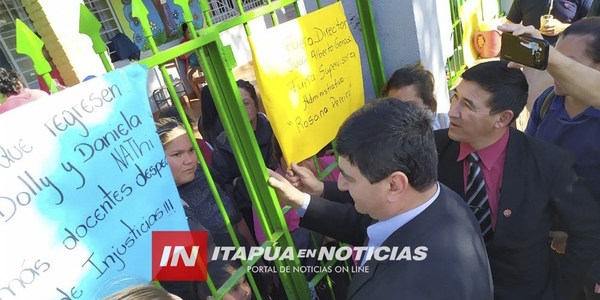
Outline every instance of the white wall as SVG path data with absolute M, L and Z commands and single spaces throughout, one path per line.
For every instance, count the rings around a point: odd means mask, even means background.
M 396 70 L 407 64 L 413 64 L 420 61 L 426 69 L 433 73 L 435 81 L 435 95 L 438 102 L 438 111 L 448 111 L 449 105 L 445 67 L 445 58 L 442 41 L 448 41 L 448 32 L 441 32 L 440 27 L 445 26 L 439 22 L 436 0 L 403 0 L 401 1 L 373 1 L 372 5 L 374 10 L 376 31 L 378 35 L 386 77 L 390 76 Z M 363 65 L 367 64 L 366 56 L 363 56 Z M 344 4 L 352 2 L 354 0 L 346 0 Z
M 436 0 L 413 0 L 413 5 L 414 19 L 416 26 L 416 34 L 420 60 L 426 69 L 430 71 L 434 75 L 435 83 L 435 88 L 434 92 L 438 104 L 437 111 L 446 113 L 449 109 L 449 100 L 445 67 L 447 53 L 444 53 L 444 45 L 448 40 L 448 36 L 442 37 L 442 33 L 440 30 L 439 18 L 433 18 L 430 16 L 438 16 Z

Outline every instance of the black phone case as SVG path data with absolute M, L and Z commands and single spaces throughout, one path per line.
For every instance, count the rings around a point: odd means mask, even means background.
M 542 70 L 546 69 L 548 60 L 549 50 L 549 43 L 544 40 L 535 38 L 519 36 L 515 36 L 509 33 L 503 33 L 501 43 L 501 58 L 508 60 L 527 66 L 537 69 Z

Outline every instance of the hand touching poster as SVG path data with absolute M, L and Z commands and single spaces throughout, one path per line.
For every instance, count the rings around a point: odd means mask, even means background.
M 351 34 L 341 3 L 336 3 L 309 14 L 274 27 L 250 37 L 256 75 L 265 109 L 287 162 L 298 162 L 316 153 L 334 138 L 339 127 L 350 114 L 364 104 L 364 97 L 361 67 L 358 47 Z

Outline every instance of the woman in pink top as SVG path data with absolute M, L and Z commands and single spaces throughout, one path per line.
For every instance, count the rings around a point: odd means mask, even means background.
M 26 88 L 24 88 L 19 78 L 18 74 L 13 71 L 10 71 L 0 67 L 0 114 L 48 95 L 48 94 L 40 90 L 33 90 Z

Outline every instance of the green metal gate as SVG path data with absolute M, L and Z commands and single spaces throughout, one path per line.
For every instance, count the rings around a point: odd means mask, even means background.
M 268 174 L 251 127 L 232 72 L 235 62 L 231 48 L 223 46 L 219 33 L 239 25 L 243 26 L 248 37 L 251 33 L 248 22 L 254 19 L 269 15 L 273 25 L 279 24 L 275 11 L 290 5 L 294 6 L 298 18 L 300 11 L 297 0 L 223 0 L 227 7 L 217 5 L 207 0 L 199 0 L 206 24 L 205 28 L 191 30 L 193 38 L 189 41 L 160 52 L 153 37 L 147 16 L 149 12 L 140 0 L 132 0 L 132 16 L 139 19 L 144 35 L 148 40 L 153 55 L 138 62 L 150 68 L 158 65 L 173 103 L 180 115 L 197 155 L 199 161 L 236 247 L 240 246 L 195 137 L 180 100 L 165 66 L 171 60 L 191 51 L 196 51 L 204 74 L 248 191 L 266 237 L 267 241 L 261 245 L 264 249 L 276 245 L 280 247 L 294 247 L 284 216 L 290 207 L 281 208 L 274 192 L 267 184 Z M 385 79 L 370 0 L 356 0 L 368 61 L 375 90 L 380 90 L 384 83 Z M 324 278 L 329 281 L 328 275 L 324 273 L 318 275 L 309 283 L 303 273 L 295 272 L 281 272 L 279 275 L 288 299 L 310 299 L 312 295 L 309 288 Z M 107 48 L 100 35 L 101 25 L 82 3 L 80 15 L 80 32 L 86 34 L 92 39 L 94 51 L 99 55 L 107 72 L 113 70 L 106 55 Z M 262 298 L 250 273 L 246 275 L 249 266 L 253 266 L 260 258 L 245 261 L 240 269 L 221 287 L 217 290 L 209 277 L 207 281 L 209 288 L 216 299 L 221 299 L 243 276 L 247 275 L 257 300 Z M 41 67 L 35 71 L 42 74 L 48 85 L 56 89 L 48 73 L 50 68 L 45 59 L 28 47 L 24 47 L 20 53 L 27 53 Z M 183 10 L 183 18 L 190 29 L 194 28 L 192 15 L 187 0 L 172 0 Z M 276 268 L 287 268 L 301 266 L 296 251 L 294 260 L 274 260 Z M 319 177 L 322 178 L 333 169 L 319 170 Z M 314 0 L 318 9 L 323 6 L 320 0 Z M 42 42 L 34 37 L 30 36 L 31 41 Z M 226 19 L 223 14 L 234 17 Z
M 464 0 L 449 0 L 450 4 L 452 28 L 453 52 L 446 62 L 446 69 L 448 85 L 449 87 L 453 86 L 464 70 L 465 66 L 463 43 L 463 25 L 459 13 L 460 6 L 463 4 Z
M 470 0 L 449 0 L 452 26 L 453 53 L 446 61 L 446 69 L 448 85 L 450 89 L 460 77 L 466 67 L 464 43 L 463 44 L 464 32 L 461 12 L 461 8 L 465 2 Z M 495 17 L 502 17 L 502 0 L 496 1 L 498 12 Z M 480 0 L 479 4 L 482 16 L 486 16 L 483 11 L 484 7 L 484 1 L 492 1 L 490 0 Z
M 194 39 L 185 43 L 161 52 L 155 46 L 148 23 L 142 23 L 145 35 L 149 40 L 154 55 L 140 62 L 148 67 L 159 66 L 171 96 L 180 115 L 184 116 L 185 112 L 163 64 L 175 57 L 196 49 L 204 73 L 215 102 L 216 107 L 231 145 L 254 207 L 260 220 L 267 240 L 261 247 L 267 248 L 276 244 L 281 247 L 294 247 L 283 215 L 289 208 L 281 209 L 273 190 L 267 184 L 268 174 L 252 130 L 247 120 L 247 115 L 242 102 L 231 70 L 234 66 L 233 54 L 229 47 L 224 47 L 219 37 L 219 33 L 239 25 L 243 25 L 247 36 L 251 34 L 248 21 L 268 15 L 275 26 L 279 23 L 275 11 L 289 5 L 293 5 L 298 17 L 300 11 L 297 0 L 280 0 L 276 1 L 266 0 L 260 5 L 256 5 L 257 0 L 249 1 L 235 0 L 235 17 L 218 22 L 212 21 L 216 15 L 208 0 L 199 0 L 207 26 L 197 32 L 193 31 Z M 382 87 L 385 80 L 370 1 L 356 0 L 373 81 L 376 91 Z M 309 283 L 303 273 L 296 272 L 279 274 L 288 299 L 311 299 L 309 286 L 313 286 L 323 278 L 329 281 L 328 274 L 319 274 Z M 223 297 L 246 274 L 247 267 L 255 264 L 258 259 L 248 261 L 217 291 L 209 278 L 208 285 L 217 299 Z M 195 139 L 193 131 L 186 118 L 182 118 L 215 197 L 220 202 L 219 197 Z M 174 0 L 175 4 L 181 6 L 185 22 L 193 29 L 192 17 L 186 0 Z M 282 260 L 275 260 L 276 268 L 300 266 L 297 256 L 294 261 Z M 257 299 L 261 298 L 251 276 L 248 276 Z M 238 247 L 239 245 L 230 226 L 230 234 Z M 141 17 L 144 12 L 134 12 L 134 16 Z M 322 8 L 321 0 L 316 0 L 317 7 Z M 227 219 L 225 211 L 220 203 L 222 214 Z

